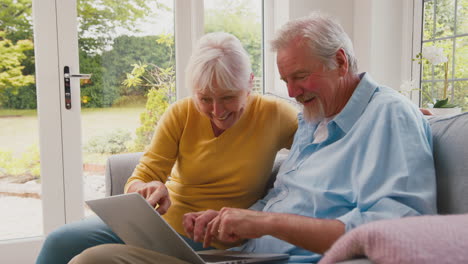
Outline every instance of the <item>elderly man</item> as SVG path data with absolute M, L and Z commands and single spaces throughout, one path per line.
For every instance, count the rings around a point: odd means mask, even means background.
M 305 106 L 303 112 L 298 115 L 299 126 L 289 156 L 280 169 L 274 186 L 265 198 L 252 205 L 251 210 L 224 208 L 220 211 L 206 211 L 184 215 L 184 226 L 187 233 L 196 241 L 203 241 L 206 247 L 214 240 L 235 242 L 247 239 L 239 249 L 244 251 L 286 253 L 290 254 L 290 262 L 301 263 L 317 262 L 325 251 L 344 233 L 362 224 L 376 220 L 435 213 L 435 174 L 432 153 L 431 131 L 428 124 L 417 108 L 394 90 L 377 84 L 368 73 L 358 74 L 356 61 L 351 41 L 340 25 L 331 18 L 318 12 L 307 17 L 291 21 L 282 27 L 272 45 L 277 54 L 277 63 L 282 80 L 287 84 L 289 95 Z M 120 245 L 118 254 L 130 257 L 138 251 L 138 261 L 135 256 L 132 263 L 154 263 L 155 257 L 160 257 L 157 253 Z M 87 254 L 108 254 L 111 245 Z M 108 260 L 114 257 L 107 255 Z

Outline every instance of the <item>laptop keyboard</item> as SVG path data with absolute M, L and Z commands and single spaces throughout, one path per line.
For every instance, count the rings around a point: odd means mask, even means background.
M 200 257 L 206 262 L 216 262 L 231 261 L 236 262 L 236 260 L 240 260 L 239 261 L 238 263 L 242 263 L 241 259 L 249 259 L 248 257 L 232 256 L 221 255 L 217 255 L 199 254 Z

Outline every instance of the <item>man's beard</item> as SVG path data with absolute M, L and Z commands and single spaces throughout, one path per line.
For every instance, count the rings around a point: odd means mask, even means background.
M 318 123 L 324 119 L 325 117 L 325 113 L 323 105 L 320 99 L 319 98 L 315 98 L 316 103 L 315 101 L 314 103 L 307 106 L 303 105 L 303 113 L 304 119 L 308 122 Z

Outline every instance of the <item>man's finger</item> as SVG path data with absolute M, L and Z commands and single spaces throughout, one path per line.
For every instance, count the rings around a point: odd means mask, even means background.
M 196 216 L 191 213 L 190 213 L 183 215 L 183 224 L 184 230 L 186 234 L 190 239 L 194 240 L 194 233 L 195 217 Z
M 219 218 L 218 216 L 216 217 L 208 223 L 206 230 L 206 232 L 204 238 L 204 248 L 209 247 L 213 238 L 217 238 L 219 235 L 218 231 L 219 225 Z

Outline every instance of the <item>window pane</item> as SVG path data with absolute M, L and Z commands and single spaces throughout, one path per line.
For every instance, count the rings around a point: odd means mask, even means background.
M 428 1 L 424 3 L 424 8 L 423 29 L 423 38 L 424 40 L 428 40 L 433 39 L 434 31 L 434 2 L 432 1 Z
M 451 103 L 465 105 L 467 87 L 462 85 L 465 81 L 457 81 L 458 79 L 468 79 L 468 37 L 459 35 L 468 34 L 468 0 L 425 0 L 423 8 L 423 46 L 430 46 L 434 45 L 443 49 L 444 54 L 448 57 L 448 78 L 449 82 L 447 95 L 450 99 Z M 443 95 L 443 87 L 445 76 L 444 64 L 434 65 L 423 63 L 421 72 L 422 88 L 421 94 L 423 106 L 435 99 L 442 99 Z M 441 40 L 430 41 L 439 38 L 445 38 Z M 436 83 L 431 83 L 426 81 L 433 81 Z
M 254 90 L 261 93 L 263 92 L 263 70 L 262 47 L 262 0 L 204 0 L 205 10 L 205 33 L 218 31 L 222 31 L 230 33 L 236 36 L 243 44 L 245 49 L 249 53 L 255 78 L 254 83 Z
M 468 33 L 468 0 L 458 0 L 457 5 L 457 31 L 456 29 L 457 34 L 464 34 Z
M 457 105 L 462 108 L 462 112 L 467 112 L 468 110 L 468 81 L 458 81 L 454 83 L 455 90 L 454 88 L 454 98 L 453 103 Z
M 436 0 L 436 6 L 435 10 L 436 14 L 436 29 L 435 38 L 450 36 L 454 35 L 455 18 L 454 14 L 455 6 L 455 1 L 451 0 Z
M 436 65 L 429 64 L 426 60 L 422 64 L 422 80 L 441 80 L 445 79 L 445 72 L 443 63 Z M 452 53 L 453 47 L 453 39 L 447 39 L 442 41 L 430 42 L 423 43 L 423 47 L 434 46 L 442 48 L 444 55 L 448 57 L 449 61 L 448 74 L 448 78 L 451 79 L 452 73 L 452 69 L 451 65 L 452 65 L 453 58 L 450 57 Z
M 0 164 L 0 209 L 1 213 L 0 240 L 13 239 L 43 235 L 39 153 L 39 146 L 35 76 L 32 17 L 32 11 L 31 2 L 25 1 L 7 1 L 0 13 Z
M 468 78 L 468 37 L 464 36 L 466 37 L 460 37 L 456 39 L 456 44 L 455 63 L 455 78 L 459 79 L 464 78 Z M 465 88 L 468 89 L 468 87 Z
M 433 72 L 433 65 L 427 62 L 428 61 L 423 61 L 421 62 L 422 70 L 422 80 L 432 80 L 434 79 Z M 433 43 L 435 42 L 425 42 L 427 43 L 423 43 L 423 47 L 432 46 L 436 45 Z
M 83 161 L 85 200 L 98 198 L 105 196 L 104 173 L 107 158 L 111 155 L 123 153 L 143 151 L 153 135 L 154 128 L 165 109 L 175 98 L 175 72 L 173 0 L 129 0 L 125 1 L 117 0 L 102 1 L 98 0 L 79 0 L 78 5 L 80 68 L 81 73 L 92 73 L 92 79 L 81 81 L 81 89 Z M 87 209 L 86 214 L 92 213 Z
M 443 81 L 433 82 L 435 83 L 428 82 L 422 83 L 422 106 L 427 108 L 428 104 L 433 104 L 435 101 L 435 99 L 442 99 L 443 95 L 444 82 Z

